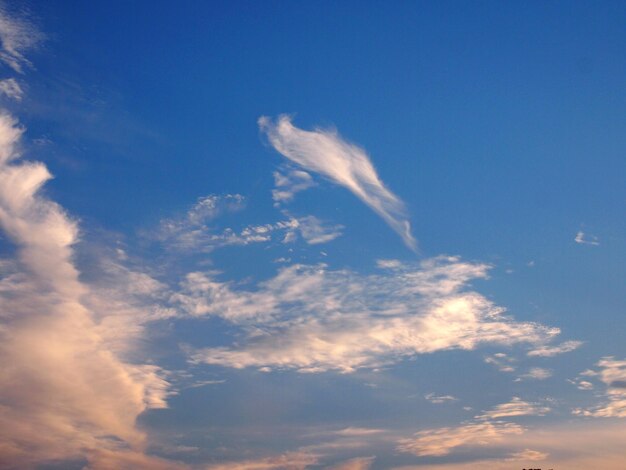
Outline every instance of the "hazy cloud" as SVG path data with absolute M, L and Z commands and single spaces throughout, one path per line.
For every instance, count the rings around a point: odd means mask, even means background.
M 24 66 L 31 66 L 30 62 L 23 54 L 38 45 L 43 39 L 43 35 L 28 19 L 23 16 L 18 17 L 14 15 L 7 9 L 5 5 L 0 4 L 0 60 L 13 69 L 15 72 L 22 73 Z
M 424 396 L 425 399 L 434 404 L 441 404 L 449 402 L 458 401 L 458 398 L 455 397 L 450 395 L 437 395 L 433 393 L 429 393 Z
M 543 346 L 533 349 L 526 354 L 531 357 L 551 357 L 560 354 L 570 352 L 576 349 L 584 343 L 581 341 L 570 340 L 564 342 L 559 345 L 553 346 Z
M 575 240 L 576 243 L 580 244 L 584 244 L 596 246 L 600 244 L 597 237 L 593 235 L 589 235 L 584 233 L 583 231 L 579 231 L 576 235 Z
M 446 427 L 426 430 L 418 432 L 411 438 L 401 440 L 397 448 L 401 452 L 409 453 L 419 456 L 443 456 L 448 454 L 454 449 L 461 447 L 489 446 L 501 441 L 508 435 L 520 435 L 526 430 L 518 424 L 506 422 L 485 422 L 466 423 L 456 427 Z
M 15 79 L 11 78 L 8 79 L 0 80 L 0 94 L 3 94 L 9 98 L 17 101 L 21 101 L 23 94 L 23 90 Z

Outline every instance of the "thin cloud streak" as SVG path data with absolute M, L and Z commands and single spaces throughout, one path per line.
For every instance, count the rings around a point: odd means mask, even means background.
M 364 150 L 342 139 L 336 131 L 323 130 L 307 131 L 294 127 L 289 116 L 281 115 L 275 122 L 264 116 L 258 119 L 259 127 L 267 136 L 273 147 L 285 157 L 309 171 L 315 172 L 348 189 L 379 215 L 402 239 L 407 247 L 415 252 L 418 244 L 412 234 L 404 203 L 383 184 L 369 158 Z

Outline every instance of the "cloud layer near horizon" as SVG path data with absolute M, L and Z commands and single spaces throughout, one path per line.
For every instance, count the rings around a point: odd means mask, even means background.
M 348 189 L 379 215 L 402 239 L 411 250 L 416 251 L 417 243 L 412 234 L 404 203 L 383 184 L 365 151 L 357 146 L 342 139 L 336 131 L 317 129 L 313 131 L 305 131 L 294 126 L 289 116 L 281 114 L 275 122 L 265 116 L 258 119 L 260 130 L 265 133 L 273 147 L 285 157 L 309 171 L 315 172 Z

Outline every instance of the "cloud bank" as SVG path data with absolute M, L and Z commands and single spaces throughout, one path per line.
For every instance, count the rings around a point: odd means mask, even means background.
M 348 189 L 379 215 L 402 239 L 408 248 L 415 251 L 418 244 L 412 234 L 404 203 L 384 185 L 364 150 L 342 139 L 337 132 L 321 130 L 307 131 L 294 127 L 289 116 L 281 115 L 275 122 L 266 116 L 258 119 L 260 130 L 265 133 L 273 147 L 285 157 L 309 171 L 317 173 Z

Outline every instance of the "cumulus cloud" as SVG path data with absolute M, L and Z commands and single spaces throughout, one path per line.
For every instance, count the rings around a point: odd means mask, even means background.
M 24 54 L 39 44 L 43 40 L 43 35 L 26 17 L 13 15 L 3 4 L 0 7 L 0 60 L 15 71 L 22 74 L 24 66 L 31 66 L 30 61 L 26 58 Z
M 554 346 L 543 346 L 533 349 L 526 354 L 531 357 L 551 357 L 556 355 L 565 353 L 570 352 L 580 347 L 583 343 L 582 341 L 576 341 L 572 340 L 570 341 L 566 341 L 558 345 Z
M 307 131 L 294 127 L 289 116 L 281 115 L 275 122 L 267 117 L 261 117 L 258 122 L 260 128 L 268 137 L 269 141 L 277 151 L 290 160 L 309 171 L 317 173 L 348 189 L 379 215 L 392 229 L 398 233 L 409 248 L 415 251 L 417 244 L 411 232 L 410 225 L 403 202 L 383 184 L 369 158 L 364 150 L 342 139 L 336 131 L 322 130 Z
M 231 283 L 218 281 L 211 273 L 190 273 L 177 294 L 172 295 L 172 302 L 194 316 L 218 316 L 240 327 L 244 337 L 231 347 L 210 347 L 192 352 L 193 361 L 238 368 L 251 367 L 264 368 L 295 369 L 301 372 L 316 372 L 330 370 L 350 372 L 362 367 L 373 367 L 395 362 L 405 357 L 449 349 L 471 350 L 482 344 L 510 345 L 515 343 L 548 341 L 560 331 L 530 322 L 517 322 L 504 314 L 504 310 L 483 296 L 466 288 L 466 283 L 472 279 L 486 277 L 489 266 L 463 262 L 457 258 L 441 257 L 379 274 L 364 276 L 346 270 L 332 271 L 323 266 L 294 265 L 281 269 L 275 277 L 263 282 L 254 290 L 244 290 Z
M 0 391 L 3 398 L 0 407 L 0 436 L 2 461 L 13 467 L 28 468 L 42 461 L 87 458 L 93 468 L 120 468 L 132 461 L 135 468 L 164 468 L 161 460 L 145 456 L 146 435 L 134 425 L 137 416 L 147 409 L 164 407 L 169 385 L 157 366 L 126 363 L 113 346 L 112 336 L 100 327 L 85 299 L 95 294 L 81 281 L 73 259 L 73 246 L 78 240 L 78 228 L 59 205 L 39 195 L 39 189 L 52 176 L 42 163 L 19 161 L 18 142 L 23 131 L 14 118 L 0 113 L 0 227 L 16 247 L 16 257 L 3 260 L 0 266 L 0 361 L 3 365 L 0 375 Z M 0 28 L 6 28 L 6 23 L 0 23 Z

